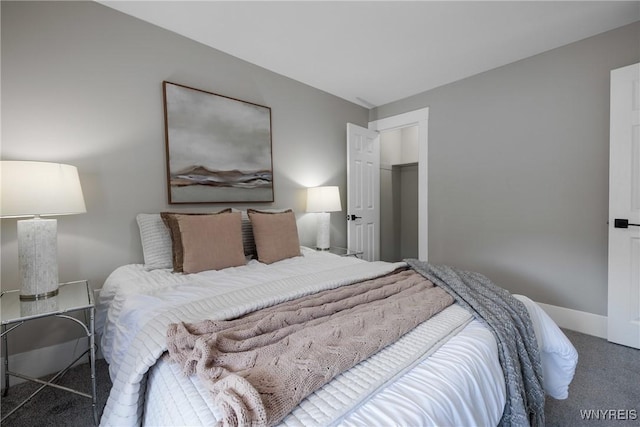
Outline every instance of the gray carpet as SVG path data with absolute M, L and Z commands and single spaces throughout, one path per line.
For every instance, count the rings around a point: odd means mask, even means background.
M 577 370 L 569 390 L 569 398 L 565 400 L 555 400 L 547 397 L 545 408 L 547 426 L 591 426 L 595 427 L 612 426 L 640 426 L 640 350 L 610 343 L 606 340 L 568 330 L 563 330 L 577 350 L 579 357 Z M 599 419 L 584 420 L 585 411 L 602 411 Z
M 640 351 L 626 347 L 608 343 L 606 340 L 571 331 L 564 331 L 579 352 L 579 362 L 575 377 L 571 385 L 568 400 L 556 400 L 547 398 L 545 412 L 548 427 L 567 426 L 586 426 L 590 427 L 613 426 L 619 427 L 640 426 Z M 15 427 L 56 426 L 92 426 L 91 404 L 90 399 L 53 389 L 48 388 L 7 420 L 3 425 Z M 89 390 L 89 368 L 86 364 L 77 367 L 68 372 L 59 383 L 65 385 L 83 390 Z M 107 366 L 103 359 L 97 362 L 98 401 L 99 414 L 104 407 L 111 385 L 108 375 Z M 21 399 L 30 394 L 37 386 L 30 383 L 24 383 L 11 388 L 8 397 L 2 398 L 1 407 L 2 414 L 9 410 Z M 584 411 L 593 410 L 592 415 L 601 419 L 583 420 Z M 635 413 L 636 420 L 618 418 L 633 418 Z
M 2 426 L 21 427 L 32 427 L 93 426 L 92 404 L 91 399 L 50 387 L 47 387 L 36 396 L 2 423 Z M 89 363 L 74 367 L 61 378 L 56 384 L 76 389 L 90 394 L 91 386 Z M 11 410 L 19 403 L 40 387 L 37 383 L 26 382 L 10 387 L 7 397 L 1 397 L 1 408 L 0 412 L 3 416 Z M 108 366 L 104 360 L 100 358 L 96 363 L 97 400 L 98 416 L 101 414 L 107 399 L 111 385 L 108 372 Z M 15 377 L 10 379 L 15 381 Z

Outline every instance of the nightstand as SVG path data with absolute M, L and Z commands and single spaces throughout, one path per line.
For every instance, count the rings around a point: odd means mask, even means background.
M 4 387 L 3 395 L 6 396 L 9 390 L 9 377 L 13 376 L 37 383 L 42 385 L 35 392 L 13 409 L 3 416 L 0 422 L 4 421 L 46 387 L 52 387 L 83 396 L 92 400 L 94 423 L 98 424 L 96 401 L 95 344 L 94 318 L 95 314 L 95 305 L 92 291 L 87 280 L 60 284 L 58 295 L 50 298 L 31 301 L 20 301 L 18 290 L 7 291 L 0 293 L 0 304 L 1 332 L 5 370 Z M 19 373 L 10 371 L 9 367 L 8 346 L 7 335 L 27 322 L 37 318 L 56 317 L 73 321 L 82 327 L 88 339 L 88 348 L 65 368 L 56 374 L 48 381 L 30 377 Z M 64 375 L 70 368 L 86 354 L 89 354 L 91 375 L 91 394 L 55 384 L 56 380 Z M 84 322 L 68 314 L 76 312 L 84 313 Z
M 324 251 L 337 255 L 347 257 L 354 257 L 359 258 L 363 255 L 363 251 L 357 251 L 339 247 L 330 247 L 329 249 Z

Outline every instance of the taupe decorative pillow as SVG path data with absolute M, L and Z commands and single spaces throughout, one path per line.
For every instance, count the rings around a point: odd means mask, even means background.
M 247 212 L 251 222 L 259 261 L 268 264 L 281 260 L 301 255 L 299 240 L 295 216 L 291 209 L 281 212 L 267 212 L 250 209 Z
M 186 217 L 193 216 L 201 216 L 206 217 L 215 216 L 220 214 L 231 213 L 231 208 L 213 213 L 179 213 L 163 212 L 160 214 L 170 233 L 172 244 L 172 252 L 173 272 L 183 272 L 184 248 L 179 224 L 177 220 L 178 215 Z

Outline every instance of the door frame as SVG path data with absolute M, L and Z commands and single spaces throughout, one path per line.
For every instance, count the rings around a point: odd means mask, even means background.
M 420 109 L 369 122 L 368 128 L 379 132 L 383 132 L 411 126 L 418 126 L 418 131 L 419 159 L 418 168 L 418 258 L 423 261 L 428 261 L 428 129 L 429 107 Z

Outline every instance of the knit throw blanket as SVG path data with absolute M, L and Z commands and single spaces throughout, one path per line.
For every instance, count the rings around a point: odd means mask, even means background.
M 453 298 L 442 289 L 436 287 L 428 280 L 411 270 L 402 270 L 374 279 L 310 295 L 257 311 L 236 319 L 227 321 L 206 321 L 188 324 L 178 323 L 170 325 L 167 335 L 169 358 L 180 364 L 187 375 L 197 374 L 212 392 L 216 404 L 222 411 L 222 425 L 273 425 L 279 422 L 308 395 L 342 372 L 354 366 L 393 342 L 416 326 L 453 303 Z
M 437 266 L 416 260 L 405 260 L 412 268 L 452 295 L 458 304 L 467 309 L 478 319 L 484 322 L 493 333 L 497 341 L 500 360 L 506 382 L 507 402 L 500 422 L 500 426 L 544 426 L 544 404 L 545 398 L 543 386 L 542 371 L 538 347 L 532 324 L 526 307 L 505 290 L 492 283 L 489 279 L 478 273 L 462 271 L 445 266 Z

